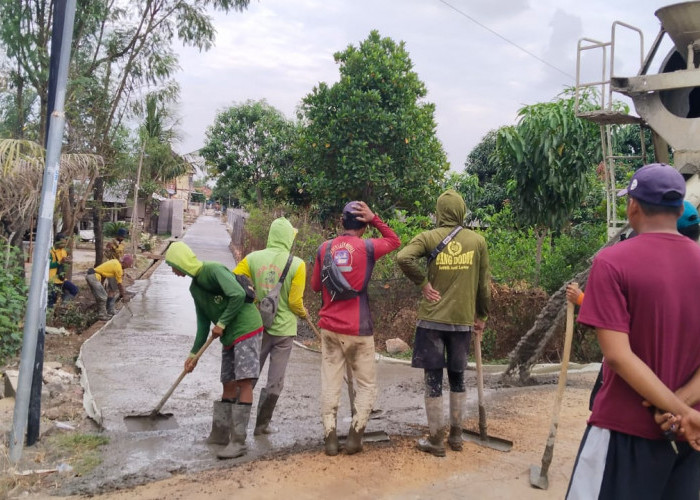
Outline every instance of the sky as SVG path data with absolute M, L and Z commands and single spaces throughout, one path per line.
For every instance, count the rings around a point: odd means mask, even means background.
M 644 39 L 641 51 L 639 34 L 622 27 L 616 31 L 615 73 L 619 76 L 635 76 L 640 66 L 640 56 L 648 51 L 661 26 L 653 12 L 673 2 L 640 0 L 323 0 L 253 0 L 246 11 L 229 13 L 211 12 L 217 32 L 215 46 L 207 52 L 178 47 L 181 70 L 176 76 L 181 88 L 179 153 L 191 153 L 204 145 L 206 128 L 213 124 L 218 112 L 249 100 L 265 100 L 292 120 L 301 101 L 319 82 L 334 83 L 340 76 L 332 55 L 350 45 L 358 46 L 376 28 L 381 36 L 404 42 L 419 77 L 429 90 L 425 100 L 435 104 L 436 134 L 442 143 L 453 171 L 462 171 L 467 155 L 490 130 L 515 123 L 521 106 L 553 100 L 564 88 L 575 85 L 577 44 L 582 37 L 605 42 L 610 41 L 613 22 L 618 20 L 641 29 Z M 601 51 L 584 51 L 582 73 L 589 81 L 598 80 L 602 69 Z M 666 54 L 670 48 L 670 41 L 659 53 Z

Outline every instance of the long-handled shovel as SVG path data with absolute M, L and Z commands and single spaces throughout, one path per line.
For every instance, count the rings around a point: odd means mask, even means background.
M 548 470 L 553 457 L 553 451 L 558 425 L 559 416 L 563 395 L 567 380 L 567 372 L 570 355 L 573 334 L 574 318 L 574 304 L 567 301 L 566 326 L 564 347 L 558 384 L 552 415 L 550 430 L 545 449 L 542 457 L 541 466 L 532 465 L 530 469 L 530 483 L 533 487 L 546 490 L 548 487 Z
M 481 341 L 476 334 L 474 337 L 474 347 L 477 371 L 477 384 L 478 402 L 479 424 L 479 432 L 463 429 L 463 439 L 478 444 L 500 451 L 507 452 L 512 450 L 513 442 L 508 440 L 496 437 L 488 436 L 487 431 L 486 411 L 485 410 L 483 392 L 483 370 L 481 348 Z
M 124 421 L 129 431 L 134 432 L 172 429 L 177 428 L 177 424 L 174 420 L 170 421 L 173 413 L 159 413 L 163 406 L 188 372 L 184 368 L 175 382 L 152 411 L 148 413 L 125 416 Z M 217 337 L 211 336 L 199 350 L 193 358 L 196 362 L 204 352 Z

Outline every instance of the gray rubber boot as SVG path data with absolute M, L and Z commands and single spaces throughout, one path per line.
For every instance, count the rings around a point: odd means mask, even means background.
M 270 425 L 270 423 L 279 395 L 267 393 L 266 389 L 261 389 L 260 398 L 257 411 L 256 426 L 255 424 L 254 435 L 267 434 L 272 434 L 278 432 L 277 428 Z
M 447 441 L 450 447 L 454 451 L 462 451 L 463 447 L 463 440 L 462 436 L 463 432 L 462 427 L 462 423 L 464 418 L 464 414 L 466 401 L 466 392 L 450 392 L 450 429 Z
M 97 299 L 96 306 L 97 304 L 98 319 L 101 320 L 106 321 L 110 319 L 112 317 L 107 313 L 106 306 L 106 301 L 104 300 Z
M 228 459 L 241 457 L 247 453 L 247 447 L 245 443 L 247 436 L 247 428 L 249 421 L 252 408 L 252 404 L 243 404 L 239 403 L 232 405 L 232 421 L 230 437 L 230 442 L 224 449 L 217 453 L 217 457 L 221 459 Z
M 422 451 L 441 457 L 445 456 L 444 432 L 443 417 L 443 407 L 442 396 L 433 398 L 425 397 L 425 404 L 429 430 L 429 437 L 419 439 L 417 443 L 417 448 Z
M 335 456 L 338 454 L 339 446 L 336 430 L 334 428 L 324 439 L 325 454 L 329 456 Z
M 113 316 L 115 313 L 115 309 L 116 297 L 109 297 L 106 302 L 106 313 Z
M 220 401 L 213 401 L 213 415 L 212 426 L 210 434 L 206 441 L 207 444 L 227 445 L 230 440 L 229 435 L 230 437 L 232 418 L 232 409 L 233 403 Z
M 345 450 L 348 455 L 351 455 L 362 451 L 362 439 L 364 434 L 365 428 L 363 427 L 357 430 L 353 427 L 351 427 L 345 444 Z

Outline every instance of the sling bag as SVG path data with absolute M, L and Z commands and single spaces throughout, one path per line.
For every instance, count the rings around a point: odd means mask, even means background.
M 278 281 L 270 291 L 259 303 L 259 310 L 262 320 L 264 328 L 267 329 L 271 327 L 274 322 L 278 308 L 281 289 L 284 281 L 287 275 L 293 259 L 293 250 L 296 242 L 294 242 L 290 251 L 290 253 L 282 273 Z
M 328 291 L 332 301 L 346 300 L 357 297 L 368 285 L 374 263 L 374 248 L 369 240 L 365 240 L 365 246 L 367 257 L 367 272 L 361 290 L 355 290 L 348 282 L 340 269 L 336 265 L 331 253 L 332 240 L 327 242 L 325 253 L 321 270 L 321 281 Z
M 458 225 L 446 236 L 430 254 L 427 259 L 427 265 L 429 266 L 430 264 L 444 248 L 454 237 L 459 231 L 463 229 L 462 225 Z

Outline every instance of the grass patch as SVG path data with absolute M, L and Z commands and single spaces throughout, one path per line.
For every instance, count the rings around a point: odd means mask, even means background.
M 84 475 L 99 465 L 102 461 L 99 450 L 99 447 L 109 443 L 109 438 L 98 434 L 87 434 L 73 433 L 53 436 L 49 438 L 50 446 L 54 446 L 60 452 L 66 455 L 65 462 L 72 466 L 76 475 Z

